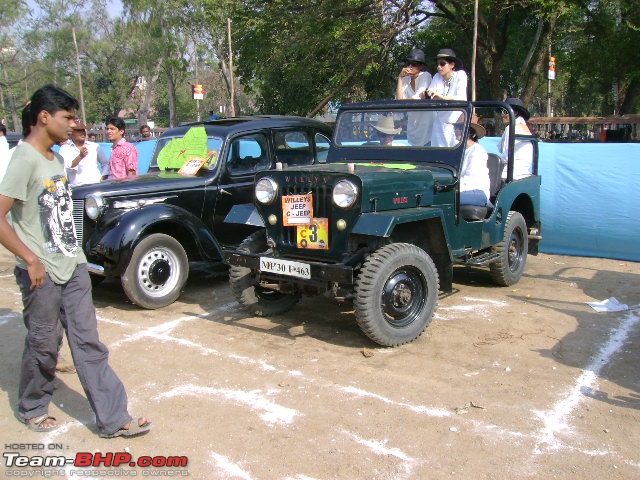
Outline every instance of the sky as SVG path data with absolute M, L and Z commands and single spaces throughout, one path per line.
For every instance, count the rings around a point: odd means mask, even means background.
M 112 18 L 117 17 L 121 14 L 122 10 L 122 4 L 121 0 L 108 0 L 107 5 L 108 3 L 107 9 L 109 14 Z M 33 10 L 38 10 L 39 6 L 37 0 L 27 0 L 28 7 Z

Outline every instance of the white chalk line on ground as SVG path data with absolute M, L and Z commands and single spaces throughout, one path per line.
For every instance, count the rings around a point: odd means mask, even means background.
M 269 425 L 275 425 L 280 424 L 287 425 L 292 423 L 295 417 L 303 415 L 298 411 L 278 404 L 271 400 L 259 390 L 246 391 L 223 388 L 206 387 L 190 384 L 175 387 L 152 398 L 159 399 L 176 397 L 193 396 L 207 397 L 216 396 L 240 405 L 247 407 L 251 410 L 260 412 L 259 417 Z
M 215 452 L 210 453 L 212 460 L 212 465 L 218 468 L 224 472 L 226 478 L 238 478 L 246 480 L 252 480 L 251 475 L 243 469 L 236 463 L 232 461 L 223 455 L 219 454 Z
M 387 440 L 371 440 L 365 439 L 352 432 L 342 430 L 342 433 L 353 439 L 357 443 L 364 446 L 377 455 L 394 457 L 403 462 L 402 465 L 406 476 L 408 477 L 411 473 L 418 461 L 408 455 L 400 449 L 387 447 Z M 397 479 L 406 478 L 406 477 L 396 477 Z
M 603 367 L 609 363 L 614 354 L 621 350 L 632 328 L 640 321 L 640 316 L 632 311 L 626 314 L 619 326 L 611 332 L 609 339 L 601 348 L 584 371 L 569 390 L 560 396 L 562 400 L 558 401 L 551 410 L 533 412 L 544 425 L 534 435 L 537 441 L 534 451 L 536 453 L 552 452 L 567 447 L 556 437 L 561 434 L 571 434 L 573 430 L 570 423 L 574 411 L 585 398 L 583 392 L 587 389 L 592 389 L 597 383 L 599 375 Z M 598 451 L 594 454 L 604 454 Z

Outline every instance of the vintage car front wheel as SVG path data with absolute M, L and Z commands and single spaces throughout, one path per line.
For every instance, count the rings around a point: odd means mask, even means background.
M 295 306 L 300 300 L 301 294 L 283 294 L 279 292 L 263 288 L 256 284 L 259 273 L 245 267 L 231 266 L 229 272 L 229 281 L 231 289 L 237 301 L 253 314 L 260 316 L 267 316 L 279 314 L 286 312 Z M 241 243 L 237 250 L 249 253 L 262 253 L 267 251 L 266 234 L 263 229 L 252 234 Z
M 373 253 L 365 262 L 358 277 L 355 289 L 355 313 L 358 324 L 368 337 L 379 344 L 386 346 L 398 346 L 412 341 L 419 337 L 430 323 L 436 307 L 439 290 L 439 278 L 435 264 L 425 251 L 411 244 L 398 243 L 384 246 Z
M 127 296 L 134 304 L 147 309 L 158 309 L 173 303 L 179 296 L 188 276 L 188 258 L 182 245 L 173 237 L 163 234 L 151 234 L 138 243 L 134 249 L 130 262 L 121 277 L 123 288 Z

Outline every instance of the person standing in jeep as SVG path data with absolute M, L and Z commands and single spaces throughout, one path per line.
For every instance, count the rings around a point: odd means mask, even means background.
M 126 141 L 124 137 L 125 131 L 125 121 L 118 117 L 112 117 L 107 120 L 106 134 L 107 139 L 113 143 L 112 151 L 109 163 L 110 172 L 107 178 L 114 179 L 124 178 L 128 176 L 136 176 L 138 173 L 138 153 L 136 147 L 132 144 Z

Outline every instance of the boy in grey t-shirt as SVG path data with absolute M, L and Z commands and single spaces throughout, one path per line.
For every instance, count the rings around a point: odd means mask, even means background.
M 53 85 L 46 85 L 34 93 L 29 104 L 23 112 L 23 123 L 31 126 L 24 142 L 16 148 L 12 161 L 0 185 L 0 242 L 16 256 L 15 276 L 22 294 L 24 323 L 27 330 L 20 374 L 18 413 L 30 430 L 41 432 L 51 431 L 59 426 L 56 420 L 47 413 L 54 389 L 55 371 L 59 348 L 58 321 L 64 327 L 80 381 L 96 417 L 100 437 L 135 436 L 149 431 L 152 423 L 142 416 L 133 422 L 127 410 L 127 395 L 122 383 L 108 363 L 108 349 L 99 340 L 96 317 L 91 292 L 91 284 L 86 266 L 86 259 L 77 241 L 73 222 L 71 198 L 62 157 L 50 149 L 53 145 L 68 138 L 76 122 L 77 100 L 65 91 Z M 5 218 L 10 210 L 13 226 Z

